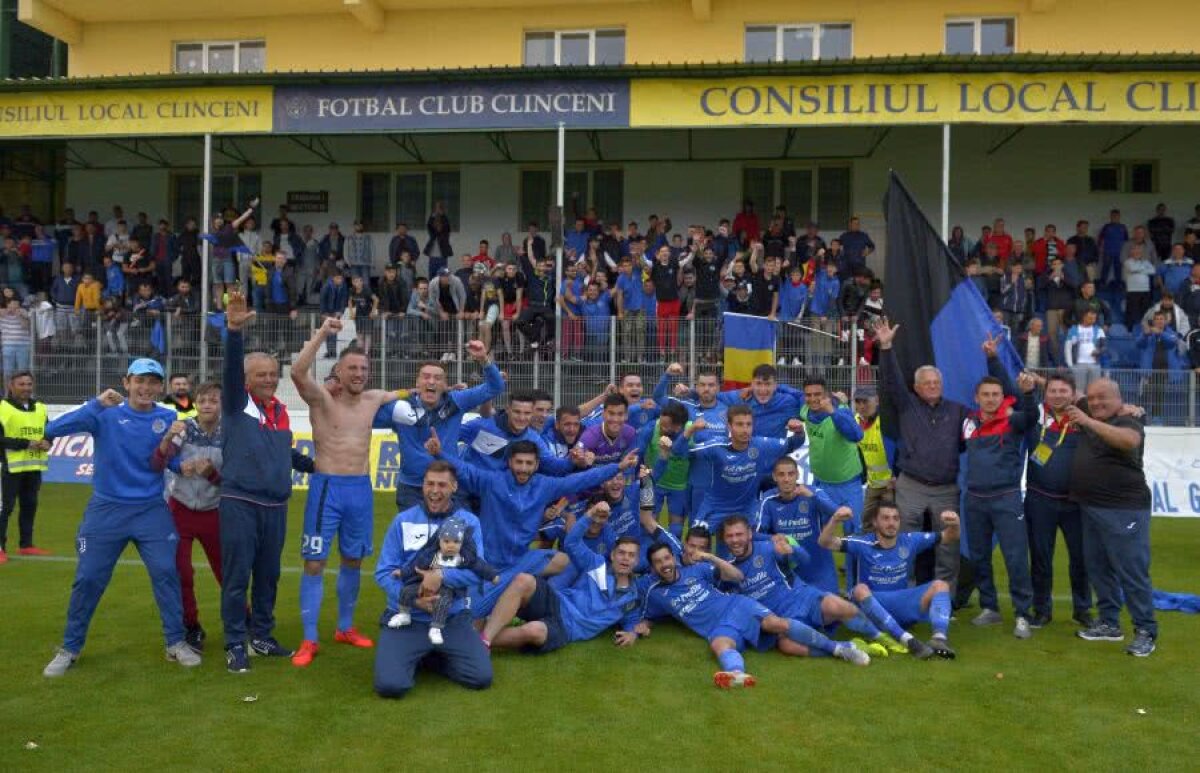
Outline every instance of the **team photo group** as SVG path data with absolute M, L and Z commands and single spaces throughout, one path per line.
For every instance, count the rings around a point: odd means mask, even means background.
M 667 363 L 650 396 L 632 372 L 583 405 L 556 405 L 547 393 L 511 391 L 485 343 L 471 340 L 465 351 L 481 370 L 477 386 L 451 385 L 445 361 L 421 364 L 414 383 L 393 391 L 368 388 L 371 361 L 355 343 L 339 351 L 327 379 L 316 380 L 314 362 L 343 328 L 341 318 L 328 316 L 291 361 L 290 378 L 308 410 L 315 454 L 297 453 L 287 406 L 277 397 L 282 368 L 274 355 L 246 349 L 255 314 L 237 291 L 226 302 L 222 379 L 194 387 L 150 357 L 131 361 L 120 392 L 111 389 L 46 423 L 34 450 L 61 436 L 88 433 L 95 443 L 94 487 L 75 540 L 78 562 L 62 641 L 43 675 L 87 678 L 82 654 L 90 624 L 123 550 L 133 543 L 150 576 L 168 660 L 194 668 L 214 649 L 234 675 L 273 658 L 316 669 L 330 632 L 318 630 L 327 576 L 333 576 L 337 620 L 332 643 L 374 650 L 374 691 L 391 699 L 405 695 L 425 668 L 473 690 L 491 686 L 494 650 L 546 654 L 575 642 L 608 636 L 616 647 L 650 646 L 654 628 L 672 619 L 706 641 L 718 665 L 711 679 L 718 688 L 753 687 L 742 653 L 756 650 L 865 666 L 892 656 L 939 661 L 971 656 L 951 646 L 952 625 L 988 626 L 1021 642 L 1052 622 L 1053 560 L 1059 531 L 1068 547 L 1072 625 L 1086 642 L 1127 642 L 1125 652 L 1143 658 L 1154 652 L 1157 636 L 1150 578 L 1150 497 L 1141 463 L 1145 435 L 1142 409 L 1124 403 L 1117 382 L 1097 377 L 1078 390 L 1071 371 L 1042 376 L 1006 368 L 992 334 L 977 342 L 989 364 L 969 407 L 943 395 L 943 373 L 930 364 L 905 373 L 892 346 L 911 332 L 877 317 L 869 333 L 878 348 L 878 378 L 846 394 L 832 390 L 820 371 L 786 384 L 773 364 L 759 364 L 748 387 L 723 391 L 718 370 Z M 395 513 L 378 548 L 373 544 L 376 518 L 370 463 L 372 429 L 394 432 L 401 454 Z M 294 647 L 274 637 L 283 554 L 300 547 L 299 612 L 304 638 Z M 221 643 L 216 648 L 198 619 L 192 544 L 200 541 L 220 590 Z M 372 556 L 387 608 L 358 610 L 364 560 Z M 286 532 L 294 471 L 309 473 L 301 535 Z M 31 413 L 33 378 L 20 372 L 10 378 L 10 404 Z M 1001 615 L 992 555 L 998 544 L 1006 572 L 1012 616 Z M 6 440 L 11 460 L 31 441 Z M 1119 624 L 1122 607 L 1134 621 L 1131 636 Z M 808 485 L 797 452 L 807 451 Z M 327 567 L 336 544 L 337 568 Z

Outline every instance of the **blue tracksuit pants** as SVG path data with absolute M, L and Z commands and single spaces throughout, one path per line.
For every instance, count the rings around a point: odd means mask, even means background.
M 87 506 L 77 534 L 76 547 L 78 561 L 69 604 L 63 647 L 70 652 L 79 653 L 84 645 L 89 625 L 121 554 L 129 542 L 133 542 L 149 574 L 153 593 L 160 614 L 165 642 L 168 646 L 182 641 L 184 637 L 182 598 L 175 560 L 178 538 L 174 522 L 163 499 L 139 503 L 118 503 L 93 499 Z

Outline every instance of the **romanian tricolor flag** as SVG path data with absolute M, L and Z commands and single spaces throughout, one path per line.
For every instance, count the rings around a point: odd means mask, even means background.
M 777 323 L 766 318 L 742 314 L 724 313 L 724 386 L 726 390 L 750 386 L 754 369 L 760 365 L 774 363 Z

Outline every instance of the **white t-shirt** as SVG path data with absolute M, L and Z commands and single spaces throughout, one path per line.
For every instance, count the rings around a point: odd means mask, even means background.
M 1068 338 L 1068 347 L 1074 347 L 1073 365 L 1093 365 L 1098 364 L 1095 353 L 1097 347 L 1100 341 L 1106 337 L 1102 328 L 1097 325 L 1086 327 L 1077 325 L 1073 327 Z

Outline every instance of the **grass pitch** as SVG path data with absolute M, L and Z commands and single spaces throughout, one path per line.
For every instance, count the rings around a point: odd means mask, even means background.
M 403 701 L 382 701 L 371 692 L 373 653 L 332 643 L 335 597 L 333 577 L 327 577 L 322 652 L 308 670 L 257 659 L 246 676 L 224 672 L 217 588 L 206 568 L 196 570 L 201 617 L 210 635 L 204 665 L 189 671 L 165 661 L 156 609 L 141 565 L 120 565 L 96 615 L 83 656 L 65 677 L 51 682 L 40 675 L 61 637 L 73 571 L 73 536 L 90 489 L 76 485 L 47 485 L 42 492 L 37 543 L 56 552 L 53 560 L 12 558 L 0 571 L 0 770 L 367 770 L 463 766 L 470 770 L 789 769 L 808 764 L 826 769 L 959 770 L 1036 769 L 1193 769 L 1200 724 L 1200 684 L 1191 646 L 1200 637 L 1200 617 L 1162 612 L 1159 651 L 1149 659 L 1129 658 L 1118 644 L 1086 643 L 1075 638 L 1068 601 L 1057 602 L 1055 622 L 1024 642 L 1014 639 L 1005 598 L 1006 626 L 978 630 L 968 623 L 975 609 L 962 612 L 950 629 L 960 659 L 925 663 L 894 657 L 858 669 L 837 661 L 789 659 L 775 652 L 747 654 L 747 667 L 761 682 L 754 690 L 722 693 L 710 685 L 716 665 L 703 641 L 670 622 L 629 650 L 617 650 L 607 636 L 539 658 L 498 652 L 492 690 L 469 693 L 434 674 L 424 674 Z M 1153 578 L 1158 589 L 1200 592 L 1200 521 L 1155 519 Z M 290 509 L 289 541 L 277 608 L 278 638 L 289 647 L 298 644 L 299 529 L 304 494 L 299 492 Z M 372 636 L 384 599 L 372 580 L 364 578 L 357 623 Z M 390 494 L 376 498 L 377 547 L 394 511 Z M 1056 598 L 1067 595 L 1066 558 L 1059 541 Z

